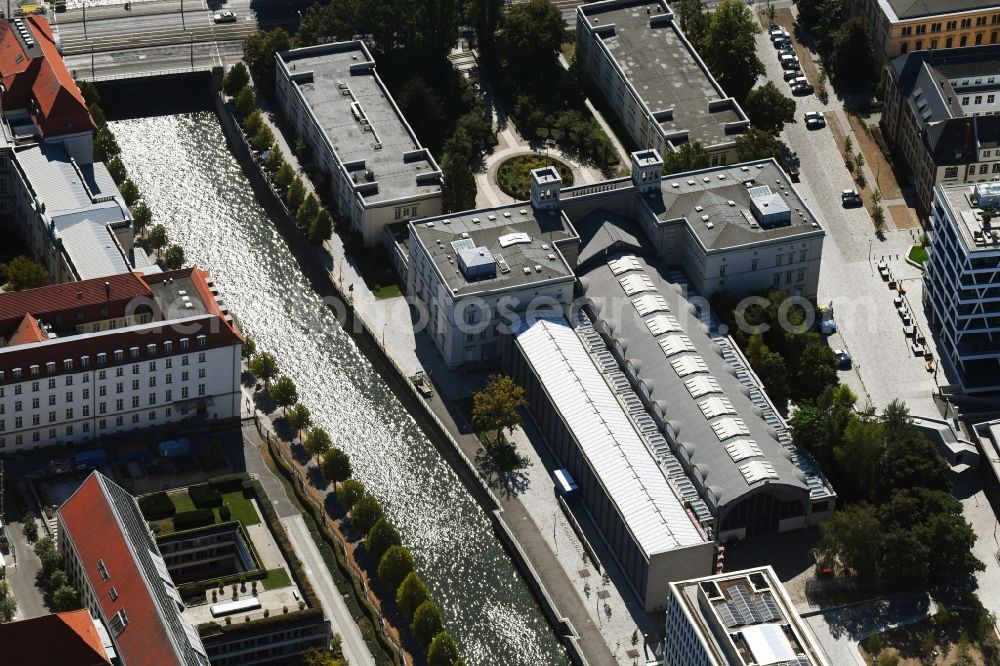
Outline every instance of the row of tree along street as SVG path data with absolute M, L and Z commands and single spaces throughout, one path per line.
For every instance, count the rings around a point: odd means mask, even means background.
M 399 532 L 384 514 L 380 502 L 367 491 L 361 482 L 351 478 L 353 472 L 348 454 L 333 445 L 330 435 L 322 428 L 313 424 L 309 408 L 298 401 L 297 389 L 292 379 L 280 374 L 276 358 L 270 352 L 257 352 L 255 342 L 248 335 L 245 339 L 243 354 L 253 375 L 263 383 L 263 390 L 282 411 L 284 417 L 309 456 L 315 459 L 324 480 L 334 485 L 334 495 L 347 514 L 346 522 L 356 535 L 355 557 L 362 553 L 382 587 L 376 586 L 384 603 L 394 604 L 409 623 L 410 634 L 426 654 L 428 666 L 453 666 L 462 663 L 456 642 L 445 630 L 442 617 L 425 584 L 416 571 L 413 555 L 402 543 Z
M 713 310 L 729 328 L 776 406 L 786 411 L 791 400 L 795 407 L 789 420 L 795 445 L 815 459 L 837 489 L 840 507 L 832 520 L 820 527 L 821 537 L 816 549 L 817 563 L 864 582 L 896 588 L 911 585 L 946 582 L 984 568 L 971 552 L 976 536 L 962 514 L 962 506 L 953 494 L 947 464 L 934 445 L 914 426 L 903 403 L 893 402 L 879 415 L 872 407 L 856 408 L 857 397 L 847 387 L 839 384 L 836 358 L 818 332 L 799 331 L 807 315 L 800 306 L 792 306 L 786 316 L 794 332 L 781 325 L 780 309 L 789 296 L 776 289 L 763 294 L 766 304 L 752 304 L 740 312 L 749 327 L 767 326 L 766 332 L 748 335 L 738 327 L 731 297 L 721 292 L 711 298 Z

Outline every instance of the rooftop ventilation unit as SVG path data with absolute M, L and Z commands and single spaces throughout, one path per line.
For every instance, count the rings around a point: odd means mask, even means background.
M 502 274 L 510 273 L 510 268 L 509 266 L 501 254 L 497 253 L 495 257 L 496 262 Z

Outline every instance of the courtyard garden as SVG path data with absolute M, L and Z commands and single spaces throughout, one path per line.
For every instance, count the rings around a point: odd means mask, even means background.
M 541 154 L 515 156 L 502 163 L 497 171 L 497 183 L 502 191 L 516 200 L 522 201 L 530 198 L 531 179 L 530 172 L 534 169 L 550 166 L 555 166 L 562 180 L 562 188 L 571 187 L 574 182 L 573 173 L 569 166 L 557 159 Z

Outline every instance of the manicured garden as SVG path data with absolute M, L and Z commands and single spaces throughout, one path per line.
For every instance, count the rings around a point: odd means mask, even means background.
M 920 245 L 911 246 L 908 256 L 909 260 L 921 265 L 929 259 L 929 254 L 926 248 Z
M 239 522 L 245 526 L 255 525 L 261 521 L 251 501 L 244 494 L 241 485 L 238 491 L 233 483 L 223 481 L 195 485 L 183 490 L 171 493 L 156 493 L 140 498 L 140 505 L 146 518 L 150 521 L 155 532 L 160 535 L 167 535 L 178 531 L 233 521 Z
M 519 201 L 530 199 L 531 178 L 529 173 L 534 169 L 550 166 L 555 166 L 559 173 L 562 180 L 562 187 L 572 186 L 574 182 L 573 173 L 569 166 L 555 158 L 539 154 L 514 156 L 500 165 L 497 174 L 497 184 L 503 192 Z

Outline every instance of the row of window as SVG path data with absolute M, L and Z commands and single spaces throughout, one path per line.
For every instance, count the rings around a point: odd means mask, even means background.
M 960 104 L 964 106 L 970 104 L 970 99 L 974 99 L 973 105 L 978 105 L 983 103 L 983 95 L 977 95 L 973 97 L 971 96 L 963 96 Z M 995 100 L 995 94 L 990 94 L 986 96 L 986 104 L 993 104 Z
M 973 20 L 971 17 L 958 20 L 950 20 L 945 23 L 945 31 L 952 31 L 958 29 L 967 29 L 972 27 Z M 915 26 L 905 26 L 901 28 L 901 36 L 910 36 L 914 33 L 918 35 L 926 34 L 928 30 L 928 24 L 923 24 Z M 982 27 L 987 25 L 987 16 L 975 17 L 975 27 Z M 931 33 L 942 32 L 942 22 L 936 22 L 929 25 Z M 994 15 L 990 17 L 989 23 L 995 25 L 1000 23 L 1000 15 Z
M 108 401 L 100 401 L 98 405 L 98 415 L 105 415 L 108 411 Z M 157 402 L 157 396 L 156 392 L 149 392 L 147 400 L 148 406 L 155 406 Z M 16 416 L 14 420 L 14 428 L 18 430 L 24 427 L 23 416 Z M 90 404 L 84 404 L 81 410 L 81 418 L 90 418 Z M 140 396 L 136 395 L 131 397 L 131 409 L 140 408 Z M 41 418 L 41 413 L 34 413 L 31 418 L 32 426 L 40 426 Z M 70 407 L 65 409 L 65 420 L 73 420 L 75 416 L 74 408 Z M 115 404 L 115 411 L 121 411 L 125 409 L 124 399 L 116 399 Z M 57 414 L 56 410 L 49 410 L 48 415 L 48 423 L 53 423 L 57 421 Z M 181 387 L 180 399 L 189 399 L 189 387 Z M 198 384 L 197 394 L 200 398 L 206 395 L 205 384 Z M 173 399 L 173 391 L 169 389 L 165 393 L 164 400 L 170 403 Z M 0 432 L 6 432 L 6 419 L 0 417 Z M 21 402 L 16 402 L 14 411 L 21 412 Z M 39 407 L 36 401 L 34 408 Z
M 969 165 L 967 169 L 967 176 L 972 176 L 977 175 L 977 169 L 979 175 L 985 175 L 991 173 L 996 174 L 1000 174 L 1000 162 L 992 163 L 992 169 L 990 164 Z M 944 178 L 947 179 L 957 178 L 959 174 L 959 167 L 955 166 L 945 168 Z
M 22 395 L 24 384 L 18 384 L 13 387 L 13 395 Z M 68 387 L 74 384 L 74 375 L 66 375 L 64 385 Z M 149 372 L 157 372 L 157 361 L 150 361 L 147 366 Z M 40 392 L 40 382 L 34 380 L 31 385 L 31 392 Z M 115 377 L 124 377 L 124 367 L 120 366 L 115 369 Z M 97 381 L 105 380 L 107 376 L 107 370 L 99 370 Z M 206 352 L 198 352 L 198 363 L 206 363 Z M 140 364 L 132 364 L 132 375 L 140 375 Z M 56 389 L 56 379 L 51 377 L 48 381 L 48 389 Z M 164 368 L 169 369 L 173 368 L 173 359 L 167 358 Z M 83 383 L 90 383 L 90 373 L 83 373 Z M 182 359 L 182 366 L 189 366 L 189 357 L 185 355 Z M 6 387 L 0 386 L 0 398 L 6 397 Z M 205 368 L 200 368 L 198 375 L 201 378 L 205 377 Z M 172 374 L 166 374 L 166 383 L 172 383 Z M 150 377 L 150 386 L 156 386 L 156 377 Z M 185 370 L 182 374 L 182 381 L 186 381 L 189 373 Z M 133 380 L 133 389 L 138 389 L 137 380 Z M 119 387 L 118 393 L 122 392 Z M 105 387 L 101 387 L 102 392 Z
M 974 45 L 983 45 L 984 33 L 976 33 L 974 40 Z M 919 51 L 924 49 L 924 40 L 918 38 L 914 44 L 914 50 Z M 990 33 L 990 44 L 996 44 L 1000 35 L 997 30 Z M 909 50 L 909 42 L 904 41 L 900 45 L 900 54 L 906 54 Z M 933 50 L 939 47 L 939 39 L 931 39 L 927 48 Z M 964 47 L 968 45 L 968 36 L 964 35 L 959 38 L 959 47 Z M 948 37 L 945 41 L 944 48 L 954 48 L 954 38 Z
M 62 372 L 71 372 L 74 368 L 74 359 L 68 358 L 62 361 Z M 107 365 L 109 355 L 105 352 L 100 352 L 96 354 L 97 366 Z M 40 377 L 41 369 L 40 364 L 32 364 L 27 368 L 31 377 Z M 10 370 L 12 381 L 18 381 L 22 379 L 23 368 L 17 367 Z M 113 351 L 113 358 L 115 362 L 121 362 L 125 360 L 125 349 L 118 349 Z M 45 362 L 45 370 L 47 374 L 53 374 L 57 372 L 57 363 L 53 361 Z M 80 356 L 80 368 L 90 368 L 90 354 Z M 154 342 L 146 345 L 147 356 L 155 356 L 157 352 L 157 346 Z M 140 355 L 140 347 L 133 346 L 129 348 L 129 356 L 133 359 L 138 359 Z M 180 351 L 187 351 L 190 347 L 189 338 L 180 338 Z M 164 353 L 173 353 L 173 342 L 169 340 L 163 342 Z M 198 347 L 205 347 L 207 340 L 205 335 L 198 335 L 197 340 Z M 0 382 L 5 381 L 5 371 L 0 369 Z

